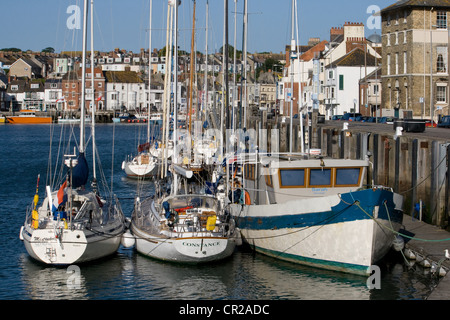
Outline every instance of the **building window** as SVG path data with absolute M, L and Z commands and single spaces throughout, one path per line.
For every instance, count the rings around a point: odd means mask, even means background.
M 378 96 L 379 94 L 379 85 L 377 84 L 373 86 L 373 95 Z
M 399 34 L 397 31 L 395 34 L 395 45 L 398 45 L 399 43 Z
M 391 43 L 390 39 L 391 37 L 390 33 L 387 33 L 387 46 L 390 46 L 390 41 Z
M 387 56 L 387 75 L 390 75 L 391 74 L 390 70 L 391 72 L 390 66 L 391 68 L 391 57 L 389 53 Z
M 344 90 L 344 75 L 339 75 L 339 90 L 342 90 L 340 91 Z
M 447 87 L 445 86 L 437 86 L 436 99 L 437 102 L 440 103 L 446 103 L 447 99 L 446 100 L 447 92 Z
M 404 65 L 404 72 L 402 73 L 406 74 L 407 72 L 407 52 L 405 51 L 403 55 Z
M 447 27 L 447 15 L 446 11 L 437 11 L 437 28 L 440 29 L 446 29 Z
M 443 73 L 447 72 L 447 47 L 437 47 L 437 72 L 439 72 Z
M 399 73 L 398 57 L 399 57 L 398 53 L 396 53 L 395 56 L 395 74 L 398 75 Z
M 391 18 L 389 15 L 387 18 L 387 26 L 390 26 L 391 24 Z
M 404 40 L 403 43 L 406 44 L 407 42 L 407 33 L 405 30 L 403 33 Z

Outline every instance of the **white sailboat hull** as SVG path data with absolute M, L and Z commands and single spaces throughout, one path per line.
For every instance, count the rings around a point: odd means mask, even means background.
M 43 263 L 53 265 L 67 265 L 87 262 L 95 260 L 111 255 L 116 252 L 120 244 L 124 228 L 122 223 L 119 222 L 113 225 L 109 225 L 104 228 L 96 228 L 93 230 L 71 230 L 67 229 L 59 230 L 55 228 L 34 229 L 26 225 L 21 229 L 21 236 L 24 242 L 26 250 L 32 258 Z
M 233 238 L 217 237 L 200 237 L 166 238 L 160 235 L 153 235 L 138 229 L 133 223 L 131 229 L 136 238 L 136 250 L 143 255 L 160 260 L 181 263 L 192 263 L 197 264 L 216 261 L 230 257 L 233 253 L 236 247 L 237 239 Z
M 155 173 L 156 173 L 156 166 L 157 168 L 156 162 L 152 162 L 148 164 L 137 164 L 130 162 L 124 162 L 123 165 L 123 169 L 128 177 L 135 178 L 141 177 L 150 176 Z

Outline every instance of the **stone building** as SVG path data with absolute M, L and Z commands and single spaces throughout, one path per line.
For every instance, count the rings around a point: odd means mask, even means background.
M 449 41 L 448 24 L 448 13 L 450 9 L 450 0 L 406 0 L 397 2 L 381 11 L 382 25 L 382 57 L 383 61 L 382 72 L 382 102 L 383 112 L 397 117 L 412 116 L 416 118 L 432 118 L 437 119 L 437 114 L 449 114 L 448 65 L 448 45 Z

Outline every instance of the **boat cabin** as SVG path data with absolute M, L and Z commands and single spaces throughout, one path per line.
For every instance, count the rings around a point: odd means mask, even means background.
M 245 164 L 243 169 L 244 187 L 246 191 L 246 202 L 253 204 L 268 204 L 283 203 L 287 201 L 302 198 L 321 197 L 332 194 L 349 192 L 364 187 L 367 183 L 366 179 L 369 162 L 366 160 L 340 160 L 320 158 L 312 159 L 301 159 L 293 157 L 285 158 L 281 157 L 276 161 L 271 161 L 263 158 L 257 163 L 253 163 Z

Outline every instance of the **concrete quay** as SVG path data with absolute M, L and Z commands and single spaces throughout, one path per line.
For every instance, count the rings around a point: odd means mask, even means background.
M 403 221 L 404 229 L 399 232 L 406 235 L 405 240 L 405 249 L 413 252 L 416 257 L 416 261 L 427 260 L 431 265 L 440 266 L 446 271 L 446 275 L 440 280 L 437 287 L 432 291 L 427 300 L 450 300 L 450 260 L 445 258 L 445 251 L 446 249 L 450 250 L 450 232 L 436 226 L 433 226 L 428 224 L 408 215 L 404 215 Z

